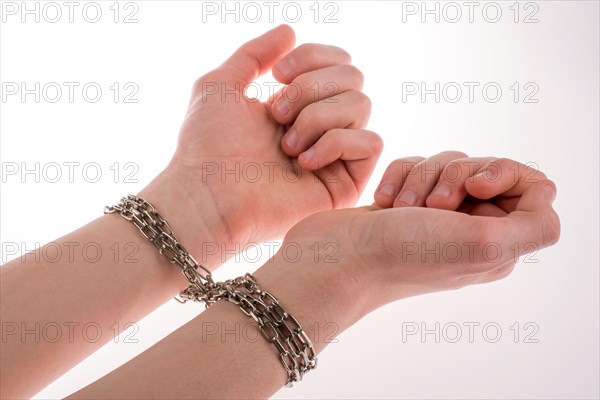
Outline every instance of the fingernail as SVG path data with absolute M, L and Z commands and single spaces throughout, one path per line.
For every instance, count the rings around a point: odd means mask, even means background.
M 553 202 L 556 196 L 556 192 L 554 188 L 550 185 L 546 185 L 544 188 L 545 193 L 547 198 L 550 202 Z
M 289 103 L 281 97 L 277 102 L 275 106 L 278 112 L 283 116 L 287 115 L 289 113 L 290 109 Z
M 304 152 L 303 155 L 304 159 L 308 162 L 309 161 L 313 158 L 315 154 L 315 150 L 312 148 L 310 148 Z
M 410 190 L 405 190 L 401 195 L 399 199 L 401 200 L 408 205 L 413 205 L 416 201 L 417 197 L 416 193 Z
M 291 63 L 288 59 L 283 59 L 276 65 L 276 69 L 283 75 L 287 77 L 288 76 L 292 73 L 293 69 L 293 65 Z
M 293 128 L 291 129 L 290 129 L 286 135 L 286 141 L 287 145 L 291 148 L 295 148 L 298 142 L 298 136 L 295 129 Z
M 444 183 L 439 185 L 438 185 L 431 194 L 433 195 L 437 195 L 443 197 L 449 197 L 451 193 L 451 187 Z
M 395 193 L 395 185 L 394 185 L 390 183 L 384 183 L 386 184 L 382 184 L 379 189 L 379 192 L 385 195 L 390 197 L 394 195 Z

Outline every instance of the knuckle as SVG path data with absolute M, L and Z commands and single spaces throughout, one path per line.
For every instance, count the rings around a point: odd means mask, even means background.
M 407 172 L 412 170 L 417 163 L 424 159 L 421 157 L 410 157 L 406 158 L 400 158 L 395 160 L 390 163 L 387 170 L 393 173 L 402 173 Z
M 405 164 L 406 166 L 406 159 L 402 158 L 394 160 L 389 164 L 388 169 L 389 170 L 400 170 Z
M 293 82 L 286 86 L 282 90 L 281 97 L 287 101 L 292 108 L 297 104 L 302 101 L 303 96 L 305 96 L 306 86 L 301 82 L 307 78 L 304 78 L 297 77 Z
M 518 163 L 516 161 L 503 157 L 499 157 L 501 158 L 497 158 L 492 161 L 493 162 L 502 167 L 508 167 L 513 166 Z
M 530 183 L 538 182 L 547 179 L 546 175 L 538 169 L 537 163 L 528 163 L 526 164 L 521 164 L 521 168 L 523 179 L 524 177 L 525 182 Z M 516 161 L 512 161 L 518 166 L 519 165 Z
M 424 183 L 427 175 L 427 158 L 414 164 L 412 168 L 408 171 L 407 180 L 415 182 Z
M 544 245 L 554 245 L 559 241 L 561 232 L 560 219 L 557 213 L 552 209 L 548 214 L 544 220 L 542 227 L 542 234 Z
M 195 92 L 200 92 L 203 85 L 203 78 L 201 77 L 199 78 L 197 78 L 192 85 L 192 90 Z
M 323 136 L 323 141 L 328 143 L 330 146 L 335 147 L 341 147 L 343 143 L 343 130 L 338 128 L 334 128 L 326 132 Z
M 284 90 L 287 92 L 290 91 L 291 94 L 293 94 L 292 98 L 302 97 L 305 92 L 310 92 L 309 88 L 316 83 L 314 80 L 311 80 L 311 73 L 303 73 L 295 78 Z
M 501 171 L 516 171 L 518 172 L 521 168 L 518 162 L 515 161 L 507 158 L 502 157 L 500 158 L 496 158 L 489 163 L 495 166 Z
M 297 47 L 296 51 L 301 55 L 301 59 L 305 62 L 310 63 L 308 64 L 313 63 L 317 59 L 317 55 L 316 46 L 314 43 L 304 43 Z
M 211 76 L 207 74 L 196 79 L 193 84 L 192 88 L 195 93 L 201 93 L 205 89 L 206 85 L 211 84 L 215 84 L 214 79 L 211 79 Z
M 450 183 L 457 183 L 463 176 L 463 166 L 462 161 L 452 161 L 445 165 L 442 170 L 440 176 L 440 180 Z
M 450 158 L 457 159 L 467 158 L 468 156 L 464 152 L 453 150 L 447 150 L 449 151 L 444 151 L 438 154 L 441 155 L 446 156 Z
M 382 152 L 384 144 L 383 139 L 376 133 L 372 131 L 366 130 L 364 131 L 368 138 L 369 148 L 369 153 L 374 155 L 378 155 Z
M 300 112 L 294 124 L 299 133 L 302 132 L 306 132 L 324 125 L 328 116 L 325 109 L 324 111 L 322 107 L 321 108 L 319 103 L 311 103 L 304 107 Z
M 356 67 L 356 66 L 349 64 L 344 64 L 339 67 L 342 69 L 342 73 L 346 74 L 349 76 L 358 83 L 361 88 L 364 81 L 364 75 L 361 70 Z
M 329 46 L 330 48 L 339 54 L 341 59 L 342 59 L 342 62 L 347 64 L 351 63 L 352 59 L 352 58 L 349 52 L 348 53 L 345 49 L 335 46 Z
M 359 104 L 361 109 L 370 111 L 372 108 L 372 102 L 369 96 L 368 96 L 362 92 L 356 91 L 354 91 L 356 98 L 357 103 Z
M 212 91 L 219 90 L 224 81 L 223 75 L 220 69 L 216 69 L 203 75 L 196 79 L 192 85 L 192 89 L 194 93 L 202 93 L 206 91 Z
M 478 169 L 485 165 L 478 161 L 468 157 L 463 157 L 465 158 L 456 159 L 450 162 L 449 165 L 453 165 L 461 169 L 468 170 L 466 171 L 471 171 L 474 169 Z
M 557 192 L 557 187 L 555 183 L 555 182 L 550 179 L 547 178 L 543 180 L 543 183 L 548 185 L 552 186 L 555 192 Z
M 355 90 L 351 90 L 345 94 L 347 101 L 354 104 L 362 111 L 366 111 L 370 113 L 372 106 L 372 101 L 369 96 L 360 91 Z

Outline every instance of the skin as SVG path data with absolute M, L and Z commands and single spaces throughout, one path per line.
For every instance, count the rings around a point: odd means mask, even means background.
M 280 26 L 243 46 L 220 67 L 198 79 L 194 85 L 192 98 L 179 138 L 179 144 L 167 175 L 188 189 L 190 200 L 197 205 L 191 214 L 202 218 L 208 201 L 222 218 L 223 239 L 227 244 L 257 242 L 283 236 L 292 225 L 314 212 L 354 205 L 365 186 L 383 147 L 381 139 L 374 133 L 363 129 L 368 120 L 371 108 L 370 99 L 360 91 L 363 84 L 362 72 L 350 64 L 350 56 L 344 50 L 331 46 L 313 44 L 303 45 L 290 52 L 294 44 L 294 33 L 288 26 Z M 265 103 L 242 100 L 243 87 L 272 68 L 276 79 L 288 85 Z M 236 181 L 231 175 L 223 175 L 223 171 L 246 167 L 260 165 L 260 180 L 240 179 Z M 196 190 L 206 186 L 213 199 L 207 199 Z M 239 101 L 232 95 L 224 96 L 225 90 L 239 91 Z M 315 85 L 322 88 L 330 84 L 335 90 L 314 90 Z M 295 136 L 293 148 L 289 144 L 291 135 Z M 213 94 L 217 82 L 217 93 Z M 212 173 L 216 165 L 218 172 Z
M 292 225 L 314 212 L 353 205 L 362 191 L 382 150 L 382 140 L 375 134 L 363 129 L 370 115 L 370 101 L 361 91 L 363 77 L 359 70 L 351 65 L 348 53 L 336 47 L 308 43 L 294 49 L 295 36 L 290 26 L 280 26 L 243 45 L 219 67 L 198 79 L 194 84 L 188 111 L 179 134 L 178 146 L 169 166 L 138 194 L 148 199 L 171 225 L 179 240 L 207 269 L 214 270 L 233 254 L 225 251 L 283 236 Z M 62 249 L 63 257 L 55 261 L 33 255 L 18 258 L 2 266 L 0 275 L 2 286 L 0 308 L 4 337 L 1 343 L 0 370 L 0 394 L 2 398 L 29 398 L 114 337 L 116 325 L 120 329 L 140 319 L 186 287 L 186 281 L 177 268 L 166 263 L 132 225 L 117 215 L 106 215 L 55 241 Z M 271 69 L 278 80 L 285 84 L 283 90 L 264 103 L 245 99 L 242 94 L 245 85 Z M 220 171 L 243 170 L 249 165 L 258 165 L 261 178 L 253 181 L 212 171 L 209 167 L 216 166 Z M 81 249 L 86 244 L 97 246 L 104 256 L 92 263 L 86 260 Z M 52 341 L 26 334 L 26 330 L 35 330 L 40 332 L 47 326 Z M 133 259 L 126 260 L 124 247 L 133 244 L 137 247 Z M 283 96 L 291 85 L 301 90 L 302 97 Z M 278 100 L 289 98 L 285 116 L 278 111 Z M 290 128 L 296 132 L 295 147 L 287 144 Z M 335 91 L 310 89 L 334 83 Z M 55 323 L 64 334 L 54 341 Z M 115 242 L 121 250 L 120 257 L 113 257 Z M 71 257 L 68 252 L 73 242 L 79 245 Z M 87 324 L 96 324 L 83 335 L 82 328 Z M 41 254 L 54 254 L 50 248 L 41 248 Z M 237 91 L 240 96 L 220 95 Z M 211 251 L 202 251 L 209 244 Z
M 241 47 L 228 61 L 196 82 L 174 157 L 166 170 L 141 192 L 169 222 L 181 243 L 211 271 L 224 261 L 224 254 L 201 251 L 206 242 L 230 247 L 286 235 L 285 242 L 300 244 L 303 257 L 292 265 L 281 253 L 255 273 L 260 285 L 280 298 L 284 307 L 306 327 L 314 323 L 335 322 L 342 331 L 376 307 L 401 298 L 498 279 L 511 271 L 517 256 L 531 250 L 527 243 L 542 247 L 555 243 L 559 233 L 559 221 L 551 206 L 556 187 L 542 176 L 534 182 L 526 181 L 519 169 L 512 182 L 477 178 L 453 185 L 450 196 L 436 196 L 431 189 L 442 185 L 443 173 L 433 179 L 412 179 L 416 174 L 397 173 L 395 162 L 385 174 L 372 207 L 316 212 L 353 205 L 366 183 L 382 148 L 380 137 L 364 129 L 371 103 L 360 91 L 363 75 L 348 65 L 349 57 L 342 49 L 319 45 L 303 45 L 292 51 L 294 37 L 290 27 L 281 26 Z M 29 397 L 112 338 L 110 327 L 116 322 L 121 327 L 140 318 L 185 287 L 185 281 L 177 269 L 160 258 L 151 244 L 117 215 L 105 216 L 55 242 L 96 242 L 106 255 L 114 242 L 139 244 L 138 263 L 129 264 L 108 256 L 91 265 L 77 251 L 73 260 L 50 263 L 20 258 L 2 266 L 1 321 L 32 326 L 36 323 L 94 322 L 101 327 L 102 336 L 92 343 L 79 334 L 71 342 L 66 335 L 57 342 L 23 340 L 20 334 L 9 335 L 2 343 L 0 392 L 3 398 Z M 79 398 L 267 397 L 285 383 L 285 372 L 266 341 L 235 343 L 213 338 L 198 343 L 198 331 L 207 322 L 247 323 L 246 317 L 230 304 L 220 302 L 140 356 L 73 396 Z M 290 85 L 264 103 L 214 95 L 213 86 L 242 91 L 243 86 L 271 68 L 276 79 L 303 88 L 301 97 L 283 107 L 279 105 Z M 433 245 L 452 242 L 469 243 L 498 243 L 503 256 L 493 262 L 483 258 L 463 256 L 457 261 L 423 259 L 421 253 L 407 254 L 403 246 L 410 243 Z M 250 164 L 269 165 L 256 183 L 214 174 L 213 166 L 230 171 Z M 315 260 L 310 246 L 334 242 L 338 246 L 337 263 L 328 263 L 323 257 Z M 337 83 L 333 92 L 318 91 L 337 101 L 305 97 L 313 84 Z M 413 206 L 395 200 L 410 187 L 416 194 Z M 465 158 L 463 154 L 443 155 L 433 161 L 442 165 Z M 283 178 L 290 165 L 298 165 L 297 180 Z M 508 161 L 500 176 L 506 176 L 516 163 Z M 385 182 L 395 187 L 393 191 L 383 190 Z M 326 345 L 314 340 L 318 352 Z M 247 368 L 255 363 L 265 368 Z
M 341 332 L 370 312 L 392 301 L 432 292 L 456 289 L 473 284 L 492 282 L 508 275 L 519 257 L 533 250 L 521 244 L 533 243 L 540 248 L 555 244 L 560 234 L 559 219 L 551 207 L 556 191 L 554 184 L 538 172 L 531 174 L 526 167 L 513 161 L 462 157 L 462 153 L 441 153 L 423 162 L 430 167 L 442 159 L 441 167 L 451 162 L 466 163 L 479 162 L 483 169 L 477 169 L 452 186 L 460 195 L 438 199 L 440 207 L 408 206 L 401 205 L 391 208 L 396 194 L 376 193 L 376 206 L 323 212 L 306 218 L 288 232 L 284 242 L 300 244 L 302 257 L 293 263 L 280 252 L 254 274 L 260 285 L 278 297 L 284 309 L 296 317 L 304 328 L 334 324 Z M 237 326 L 255 325 L 235 305 L 220 302 L 145 352 L 98 381 L 74 394 L 71 398 L 267 398 L 286 383 L 286 375 L 272 346 L 264 340 L 253 340 L 255 334 L 238 335 L 206 334 L 206 324 L 232 330 Z M 429 248 L 450 243 L 478 243 L 475 249 L 492 242 L 496 243 L 503 255 L 492 260 L 481 252 L 465 253 L 460 257 L 407 251 L 407 243 L 423 243 Z M 447 182 L 442 176 L 416 184 L 397 172 L 398 164 L 416 161 L 411 157 L 391 163 L 379 187 L 393 182 L 400 191 L 414 189 L 427 200 L 439 197 L 431 189 Z M 333 243 L 339 246 L 334 262 L 328 262 L 323 253 L 316 261 L 312 249 L 315 243 Z M 477 174 L 494 161 L 500 166 L 499 174 L 513 178 L 493 182 Z M 316 337 L 316 330 L 305 329 L 319 353 L 326 345 L 325 341 Z M 470 196 L 469 206 L 459 210 L 468 192 Z M 497 199 L 510 197 L 512 201 L 498 205 Z

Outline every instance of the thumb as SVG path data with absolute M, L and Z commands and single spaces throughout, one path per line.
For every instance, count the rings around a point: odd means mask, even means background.
M 223 63 L 219 69 L 224 73 L 223 78 L 228 83 L 234 84 L 238 83 L 243 86 L 251 82 L 261 75 L 267 72 L 278 61 L 294 47 L 295 41 L 295 35 L 293 29 L 287 25 L 281 25 L 244 44 L 228 59 Z
M 516 210 L 505 217 L 511 222 L 511 231 L 515 233 L 514 236 L 518 241 L 514 244 L 519 256 L 550 246 L 556 243 L 560 236 L 560 221 L 558 216 L 551 206 L 556 194 L 556 187 L 554 183 L 548 179 L 545 179 L 533 184 L 524 192 L 516 206 Z

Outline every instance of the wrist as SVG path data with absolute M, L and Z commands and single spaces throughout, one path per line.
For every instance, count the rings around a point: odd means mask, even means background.
M 307 247 L 299 247 L 299 257 L 294 257 L 293 261 L 286 257 L 283 249 L 253 274 L 261 288 L 272 293 L 279 301 L 284 310 L 295 317 L 300 323 L 303 329 L 309 336 L 317 352 L 321 351 L 332 339 L 371 311 L 370 303 L 367 296 L 357 295 L 361 291 L 360 282 L 345 270 L 341 257 L 337 262 L 327 263 L 322 259 L 315 260 L 313 251 Z M 314 246 L 320 245 L 314 242 Z
M 221 248 L 231 248 L 232 241 L 230 233 L 208 187 L 200 185 L 194 182 L 192 190 L 190 181 L 181 175 L 167 169 L 157 176 L 152 182 L 139 192 L 139 196 L 149 201 L 169 224 L 178 240 L 199 263 L 209 270 L 214 270 L 225 261 L 221 255 Z

